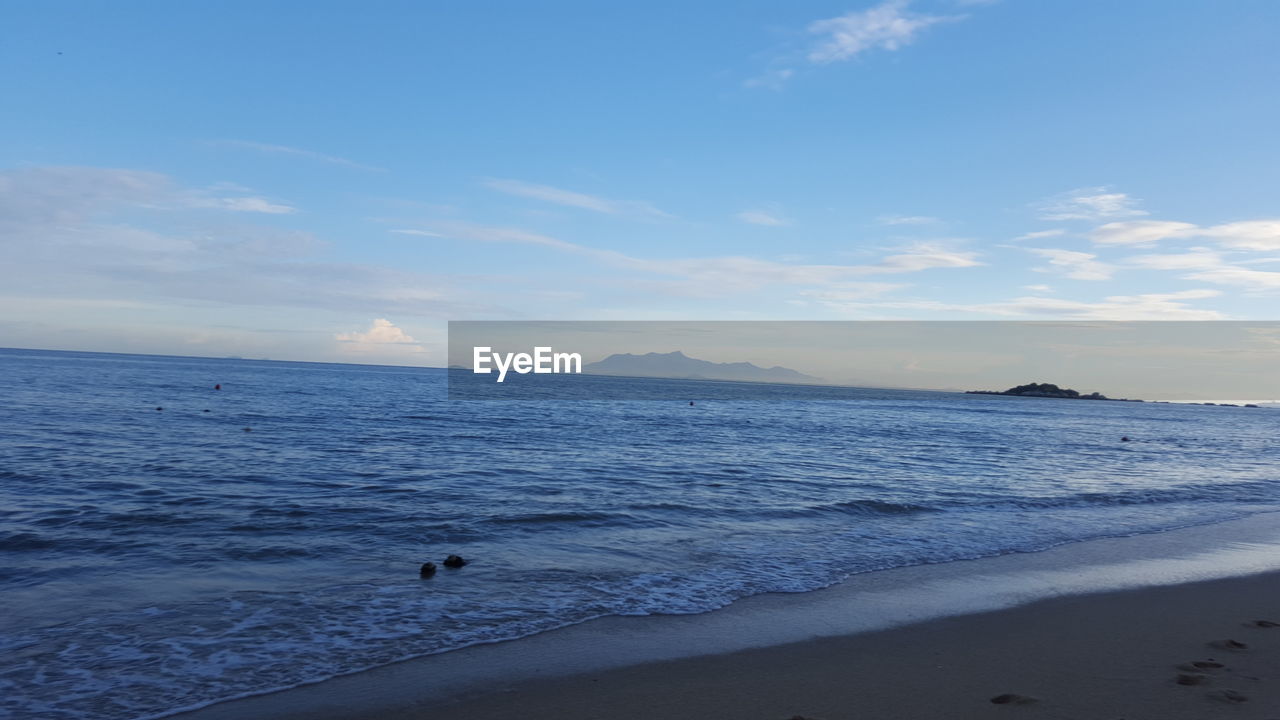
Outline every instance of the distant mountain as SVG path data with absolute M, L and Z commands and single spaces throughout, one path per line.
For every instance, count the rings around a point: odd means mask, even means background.
M 757 382 L 802 383 L 820 382 L 819 378 L 806 375 L 794 370 L 778 366 L 765 369 L 748 362 L 728 363 L 717 363 L 688 357 L 679 350 L 670 353 L 624 354 L 613 354 L 601 361 L 587 364 L 583 367 L 583 373 L 619 376 L 682 379 L 700 379 Z

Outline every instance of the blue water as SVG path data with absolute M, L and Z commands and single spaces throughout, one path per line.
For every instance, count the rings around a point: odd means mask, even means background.
M 18 718 L 141 718 L 473 644 L 514 638 L 604 615 L 705 612 L 758 592 L 815 590 L 862 571 L 1040 549 L 1088 538 L 1150 532 L 1280 509 L 1279 410 L 1075 401 L 885 390 L 823 389 L 792 401 L 725 398 L 725 384 L 688 383 L 688 402 L 448 402 L 441 370 L 31 351 L 0 350 L 0 592 L 0 715 Z M 418 566 L 454 552 L 474 560 L 468 567 L 421 581 Z

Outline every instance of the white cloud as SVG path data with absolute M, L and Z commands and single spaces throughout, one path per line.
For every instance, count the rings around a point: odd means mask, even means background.
M 1044 293 L 1052 292 L 1051 286 L 1042 284 L 1036 284 L 1032 285 L 1026 285 L 1022 288 L 1030 291 Z
M 772 90 L 781 90 L 789 79 L 794 76 L 794 71 L 790 69 L 777 69 L 767 71 L 755 77 L 747 79 L 743 82 L 743 86 L 747 88 L 764 88 Z
M 1236 249 L 1258 251 L 1273 251 L 1280 250 L 1280 220 L 1272 220 L 1246 221 L 1236 222 L 1212 226 L 1201 231 L 1199 235 L 1216 239 L 1224 246 Z
M 329 164 L 337 165 L 356 169 L 381 172 L 383 169 L 355 162 L 344 158 L 304 149 L 281 145 L 239 140 L 228 139 L 217 141 L 217 144 L 227 146 L 245 148 L 268 154 L 288 155 L 305 158 Z
M 788 221 L 774 214 L 758 210 L 740 212 L 735 216 L 742 221 L 751 224 L 769 226 L 780 226 L 789 225 Z
M 1098 227 L 1092 232 L 1090 237 L 1093 242 L 1100 245 L 1122 245 L 1151 246 L 1163 239 L 1192 236 L 1199 229 L 1193 224 L 1181 222 L 1143 220 L 1137 221 L 1111 222 Z
M 1265 293 L 1280 289 L 1280 272 L 1254 270 L 1227 262 L 1221 254 L 1206 248 L 1192 248 L 1190 252 L 1165 254 L 1151 254 L 1134 256 L 1124 259 L 1126 264 L 1146 269 L 1173 271 L 1193 271 L 1181 276 L 1185 279 L 1222 285 L 1238 287 L 1253 293 Z
M 1230 265 L 1188 274 L 1186 278 L 1216 284 L 1241 287 L 1247 290 L 1261 292 L 1275 290 L 1280 290 L 1280 272 L 1260 271 Z
M 1065 229 L 1051 229 L 1048 230 L 1029 232 L 1012 239 L 1014 242 L 1026 240 L 1042 239 L 1061 236 L 1067 233 Z
M 938 243 L 917 243 L 874 264 L 846 265 L 792 264 L 739 256 L 661 259 L 641 258 L 610 250 L 602 250 L 563 241 L 556 238 L 515 228 L 505 228 L 456 223 L 439 228 L 450 237 L 488 242 L 504 242 L 537 245 L 590 258 L 613 267 L 682 278 L 686 284 L 680 287 L 696 294 L 730 291 L 744 291 L 774 284 L 808 286 L 830 285 L 869 275 L 910 273 L 937 268 L 963 268 L 981 265 L 976 253 L 953 249 Z
M 1110 218 L 1141 216 L 1150 214 L 1135 207 L 1139 201 L 1123 193 L 1115 192 L 1104 186 L 1080 188 L 1055 195 L 1032 205 L 1042 219 L 1054 221 L 1069 220 L 1094 220 Z
M 563 206 L 589 210 L 596 212 L 610 214 L 636 214 L 670 219 L 670 215 L 646 203 L 630 201 L 615 201 L 591 195 L 549 186 L 508 179 L 491 179 L 484 182 L 485 187 L 510 195 L 529 198 Z
M 290 206 L 274 203 L 260 197 L 226 197 L 222 198 L 203 198 L 192 200 L 193 207 L 208 207 L 238 212 L 246 212 L 270 214 L 291 214 L 297 212 L 296 208 Z
M 941 219 L 927 216 L 910 216 L 888 215 L 886 216 L 881 216 L 878 220 L 881 224 L 894 226 L 895 225 L 927 225 L 940 223 Z
M 1180 292 L 1126 296 L 1110 296 L 1096 302 L 1091 302 L 1029 296 L 995 303 L 957 304 L 926 300 L 849 303 L 843 308 L 851 313 L 862 314 L 867 311 L 896 310 L 971 314 L 1024 319 L 1121 320 L 1220 320 L 1226 318 L 1221 312 L 1190 307 L 1187 301 L 1217 297 L 1222 293 L 1209 289 L 1195 289 Z
M 851 283 L 841 283 L 827 288 L 815 290 L 802 290 L 800 294 L 814 299 L 824 304 L 833 305 L 863 300 L 881 295 L 907 286 L 903 284 L 893 283 L 863 282 L 853 282 Z
M 1071 279 L 1084 280 L 1105 280 L 1110 279 L 1115 269 L 1110 265 L 1096 260 L 1097 256 L 1093 254 L 1063 249 L 1045 248 L 1028 248 L 1029 251 L 1047 259 L 1051 268 L 1035 268 L 1039 272 L 1057 272 Z
M 1123 262 L 1143 269 L 1166 270 L 1190 270 L 1216 268 L 1225 264 L 1221 254 L 1202 248 L 1194 248 L 1191 252 L 1170 254 L 1150 254 L 1127 257 Z
M 442 238 L 446 236 L 440 233 L 417 229 L 392 229 L 388 231 L 397 234 L 426 237 L 431 237 Z
M 335 334 L 335 340 L 346 343 L 369 344 L 417 344 L 416 340 L 385 318 L 378 318 L 373 321 L 369 329 L 364 332 L 341 333 Z
M 1203 227 L 1190 223 L 1169 221 L 1131 221 L 1107 223 L 1095 229 L 1091 236 L 1092 241 L 1101 245 L 1122 245 L 1151 246 L 1163 240 L 1200 237 L 1213 239 L 1226 248 L 1249 251 L 1271 251 L 1280 250 L 1280 220 L 1242 221 Z
M 865 10 L 852 12 L 844 15 L 814 22 L 807 28 L 811 34 L 823 36 L 823 40 L 807 55 L 810 62 L 822 64 L 851 59 L 869 50 L 878 49 L 893 51 L 913 42 L 920 32 L 931 25 L 960 18 L 921 14 L 908 11 L 909 0 L 891 0 Z

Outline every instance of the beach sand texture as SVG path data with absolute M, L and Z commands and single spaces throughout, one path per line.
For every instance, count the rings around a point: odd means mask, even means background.
M 1184 585 L 1054 599 L 1002 611 L 937 620 L 887 631 L 641 666 L 599 674 L 525 683 L 454 705 L 408 709 L 397 718 L 491 720 L 525 717 L 562 720 L 666 718 L 672 720 L 811 718 L 817 720 L 855 720 L 900 718 L 1157 719 L 1280 718 L 1280 626 L 1280 573 Z
M 412 676 L 400 675 L 399 686 L 323 683 L 285 693 L 211 707 L 193 716 L 207 719 L 236 717 L 416 720 L 760 720 L 1017 719 L 1192 720 L 1280 718 L 1280 626 L 1280 572 L 1209 581 L 1049 599 L 1009 609 L 933 620 L 888 630 L 573 675 L 501 684 L 447 701 L 426 693 L 413 697 Z M 413 698 L 396 709 L 360 710 L 362 692 L 372 708 L 387 692 Z

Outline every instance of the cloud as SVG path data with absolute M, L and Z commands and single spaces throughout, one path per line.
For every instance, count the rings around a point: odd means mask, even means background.
M 778 69 L 767 71 L 759 75 L 743 81 L 743 87 L 750 88 L 764 88 L 772 90 L 781 90 L 789 79 L 794 76 L 794 71 L 790 69 Z
M 1079 188 L 1047 198 L 1032 205 L 1042 219 L 1054 221 L 1069 220 L 1093 220 L 1147 215 L 1147 211 L 1139 210 L 1136 206 L 1139 201 L 1123 193 L 1114 192 L 1104 186 Z
M 1057 272 L 1071 279 L 1084 280 L 1109 280 L 1115 270 L 1114 266 L 1098 261 L 1096 255 L 1063 249 L 1045 248 L 1028 248 L 1029 251 L 1047 259 L 1051 268 L 1035 268 L 1041 272 Z
M 242 211 L 231 211 L 206 191 L 180 188 L 166 175 L 128 170 L 70 167 L 0 170 L 0 245 L 4 246 L 5 262 L 0 263 L 0 285 L 8 295 L 42 301 L 49 298 L 107 301 L 125 299 L 154 307 L 188 303 L 323 310 L 438 316 L 507 313 L 488 304 L 465 299 L 474 295 L 454 278 L 363 264 L 317 262 L 307 257 L 325 245 L 307 232 L 241 224 Z M 203 212 L 210 209 L 228 212 L 235 222 Z
M 341 333 L 335 334 L 335 340 L 346 343 L 371 344 L 417 344 L 416 340 L 385 318 L 378 318 L 373 321 L 369 329 L 364 332 Z
M 909 0 L 891 0 L 865 10 L 851 12 L 844 15 L 814 22 L 807 28 L 811 34 L 822 36 L 822 41 L 807 54 L 809 61 L 816 64 L 824 64 L 851 59 L 865 52 L 876 49 L 895 51 L 912 42 L 928 26 L 961 18 L 912 13 L 908 11 Z
M 1091 235 L 1093 242 L 1102 245 L 1124 245 L 1151 246 L 1163 240 L 1200 237 L 1213 239 L 1226 248 L 1248 251 L 1280 251 L 1280 219 L 1233 222 L 1206 227 L 1201 227 L 1191 223 L 1168 221 L 1134 221 L 1109 223 L 1096 228 Z
M 911 216 L 885 215 L 877 219 L 881 224 L 893 226 L 904 225 L 924 225 L 937 224 L 942 221 L 937 218 L 926 216 Z
M 510 195 L 529 198 L 563 206 L 589 210 L 596 212 L 610 214 L 635 214 L 659 218 L 668 218 L 672 216 L 646 203 L 630 201 L 614 201 L 591 195 L 549 186 L 508 179 L 488 179 L 483 184 L 488 188 Z
M 1235 266 L 1225 266 L 1193 273 L 1185 276 L 1190 279 L 1217 284 L 1241 287 L 1247 290 L 1261 292 L 1276 290 L 1280 290 L 1280 272 L 1262 271 L 1248 269 Z
M 776 215 L 757 210 L 740 212 L 735 216 L 742 221 L 751 224 L 769 226 L 784 226 L 789 224 L 788 221 Z
M 640 258 L 611 250 L 602 250 L 563 241 L 556 238 L 515 228 L 493 227 L 459 223 L 454 223 L 433 228 L 451 237 L 486 242 L 503 242 L 541 246 L 581 256 L 618 268 L 681 278 L 685 283 L 680 289 L 700 295 L 716 292 L 746 291 L 769 285 L 823 286 L 844 282 L 867 275 L 912 273 L 937 268 L 963 268 L 981 265 L 976 253 L 950 248 L 940 243 L 916 243 L 873 264 L 847 265 L 793 264 L 739 256 L 659 259 Z
M 1028 290 L 1035 292 L 1039 292 L 1044 293 L 1052 292 L 1051 286 L 1042 284 L 1036 284 L 1034 285 L 1026 285 L 1022 288 Z
M 1218 240 L 1224 246 L 1236 249 L 1258 251 L 1280 251 L 1280 219 L 1236 222 L 1212 226 L 1203 230 L 1198 234 Z
M 1037 231 L 1026 233 L 1020 236 L 1013 238 L 1013 242 L 1062 236 L 1067 233 L 1065 229 L 1051 229 L 1049 230 Z
M 248 212 L 270 214 L 292 214 L 297 212 L 296 208 L 285 205 L 273 203 L 261 197 L 240 197 L 204 198 L 193 198 L 190 204 L 194 207 L 205 207 L 221 209 L 236 212 Z
M 417 236 L 442 238 L 446 236 L 444 234 L 424 230 L 414 229 L 390 229 L 389 233 Z
M 1031 296 L 993 303 L 957 304 L 926 300 L 880 301 L 848 304 L 843 308 L 850 313 L 863 314 L 868 311 L 899 310 L 954 313 L 959 312 L 987 316 L 1007 317 L 1023 319 L 1122 320 L 1220 320 L 1226 317 L 1220 312 L 1190 307 L 1187 301 L 1217 297 L 1222 293 L 1211 289 L 1194 289 L 1179 292 L 1107 297 L 1100 301 L 1090 302 Z
M 1254 270 L 1230 263 L 1219 253 L 1206 248 L 1193 248 L 1189 253 L 1151 254 L 1134 256 L 1124 259 L 1126 264 L 1145 269 L 1172 271 L 1193 271 L 1180 276 L 1185 279 L 1222 285 L 1238 287 L 1253 293 L 1265 293 L 1280 289 L 1280 272 Z
M 1193 224 L 1181 222 L 1143 220 L 1107 223 L 1095 229 L 1090 236 L 1093 242 L 1100 245 L 1125 245 L 1150 246 L 1164 239 L 1178 237 L 1186 237 L 1194 234 L 1199 229 Z
M 1129 257 L 1124 260 L 1126 264 L 1145 269 L 1164 270 L 1187 270 L 1216 268 L 1225 264 L 1221 254 L 1202 248 L 1195 248 L 1192 252 L 1169 254 L 1149 254 Z
M 165 202 L 173 192 L 172 184 L 166 176 L 156 173 L 132 170 L 68 166 L 64 167 L 34 167 L 0 171 L 0 228 L 7 227 L 11 229 L 53 228 L 75 224 L 105 210 L 127 207 L 154 207 Z
M 287 155 L 304 158 L 324 163 L 362 170 L 380 172 L 385 172 L 385 169 L 371 166 L 352 161 L 344 158 L 304 149 L 280 145 L 240 140 L 226 139 L 215 143 L 226 146 L 245 148 L 268 154 Z

